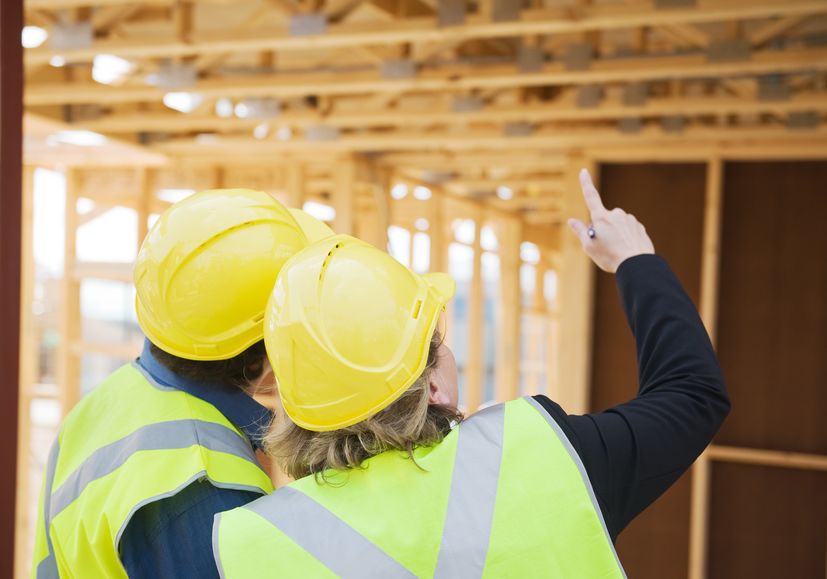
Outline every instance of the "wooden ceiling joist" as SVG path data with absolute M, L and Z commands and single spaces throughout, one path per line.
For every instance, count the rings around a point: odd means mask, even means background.
M 656 127 L 647 127 L 637 133 L 629 134 L 613 129 L 591 129 L 546 131 L 523 137 L 507 137 L 500 132 L 484 131 L 467 131 L 461 134 L 449 135 L 442 133 L 427 134 L 404 132 L 346 136 L 332 141 L 293 140 L 289 141 L 259 140 L 252 138 L 218 138 L 207 141 L 192 139 L 179 139 L 155 145 L 153 149 L 173 157 L 213 157 L 217 159 L 226 159 L 231 157 L 266 158 L 289 152 L 313 152 L 317 154 L 339 152 L 365 152 L 441 150 L 464 151 L 501 150 L 533 148 L 567 151 L 573 148 L 610 145 L 625 146 L 703 142 L 716 144 L 762 142 L 774 143 L 799 140 L 823 140 L 827 146 L 827 127 L 804 130 L 793 130 L 785 128 L 714 128 L 694 127 L 678 132 L 666 132 Z
M 731 114 L 736 115 L 773 114 L 781 116 L 794 111 L 827 112 L 827 94 L 823 93 L 796 94 L 786 101 L 753 101 L 728 96 L 662 98 L 653 98 L 639 106 L 628 106 L 617 100 L 608 101 L 594 108 L 584 108 L 562 103 L 531 104 L 520 107 L 487 107 L 477 111 L 458 113 L 451 110 L 396 109 L 362 110 L 355 112 L 335 112 L 324 114 L 311 111 L 297 112 L 286 112 L 273 119 L 242 119 L 168 112 L 153 113 L 118 114 L 78 123 L 84 128 L 104 133 L 167 132 L 226 132 L 250 130 L 263 123 L 276 127 L 285 126 L 302 128 L 322 123 L 342 128 L 380 127 L 384 126 L 415 127 L 456 124 L 527 122 L 582 121 L 656 117 L 676 115 L 688 116 Z
M 561 62 L 548 65 L 539 73 L 520 73 L 512 66 L 490 66 L 473 68 L 454 66 L 426 71 L 411 79 L 385 80 L 375 71 L 343 74 L 327 73 L 280 75 L 262 75 L 239 78 L 228 78 L 200 81 L 189 90 L 206 98 L 229 97 L 245 98 L 263 96 L 284 97 L 430 91 L 465 91 L 473 89 L 498 88 L 510 89 L 519 86 L 577 85 L 673 79 L 684 79 L 784 73 L 827 70 L 827 47 L 790 49 L 782 51 L 755 51 L 750 60 L 731 62 L 709 62 L 704 54 L 640 58 L 596 60 L 589 70 L 580 71 L 568 70 Z M 165 92 L 153 87 L 127 86 L 103 86 L 93 82 L 69 84 L 32 84 L 23 98 L 28 106 L 96 103 L 101 105 L 134 102 L 160 102 Z
M 46 64 L 55 56 L 61 56 L 68 62 L 90 62 L 96 54 L 106 53 L 128 58 L 168 58 L 232 52 L 252 52 L 266 50 L 309 50 L 424 42 L 441 42 L 458 39 L 495 38 L 549 34 L 565 34 L 592 31 L 758 18 L 814 14 L 824 11 L 824 0 L 700 0 L 696 6 L 666 10 L 656 8 L 653 2 L 629 4 L 612 4 L 523 11 L 518 21 L 492 22 L 478 15 L 469 17 L 464 25 L 440 28 L 433 17 L 398 19 L 380 27 L 361 23 L 331 24 L 324 35 L 292 36 L 285 30 L 247 31 L 229 36 L 220 34 L 193 34 L 191 42 L 183 42 L 179 39 L 106 39 L 95 41 L 91 47 L 57 52 L 45 47 L 26 51 L 26 65 Z M 122 0 L 29 0 L 29 9 L 64 8 L 69 6 L 124 4 Z M 170 0 L 153 0 L 156 4 L 168 5 Z

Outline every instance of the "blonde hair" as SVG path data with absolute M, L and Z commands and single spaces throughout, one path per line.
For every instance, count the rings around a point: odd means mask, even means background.
M 429 381 L 430 375 L 437 363 L 437 353 L 442 341 L 438 331 L 431 338 L 426 368 L 413 384 L 393 403 L 375 415 L 354 425 L 333 431 L 323 432 L 309 431 L 298 426 L 285 415 L 276 418 L 265 440 L 265 449 L 280 465 L 287 474 L 294 478 L 300 478 L 312 474 L 324 480 L 326 469 L 342 470 L 359 468 L 366 459 L 389 450 L 405 451 L 413 461 L 413 452 L 417 447 L 430 446 L 441 442 L 454 423 L 462 420 L 462 414 L 457 408 L 429 404 Z

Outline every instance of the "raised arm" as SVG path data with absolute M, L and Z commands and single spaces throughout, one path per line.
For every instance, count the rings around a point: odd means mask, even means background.
M 615 273 L 622 304 L 636 341 L 640 391 L 634 399 L 602 412 L 582 416 L 566 415 L 561 408 L 543 396 L 538 398 L 568 434 L 585 465 L 613 537 L 678 479 L 709 443 L 729 411 L 729 401 L 719 366 L 708 336 L 695 307 L 664 260 L 654 254 L 654 247 L 643 227 L 634 217 L 619 209 L 606 210 L 588 174 L 581 174 L 581 183 L 592 220 L 591 226 L 576 220 L 569 221 L 586 252 L 603 271 Z

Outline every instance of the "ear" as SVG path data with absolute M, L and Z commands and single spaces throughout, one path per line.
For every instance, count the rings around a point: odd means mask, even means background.
M 433 377 L 429 379 L 429 404 L 434 405 L 450 405 L 450 399 L 446 392 L 444 392 L 437 381 L 436 382 Z

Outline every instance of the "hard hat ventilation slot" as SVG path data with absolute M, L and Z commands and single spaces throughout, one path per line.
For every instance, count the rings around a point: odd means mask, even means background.
M 421 312 L 423 302 L 420 298 L 420 300 L 417 300 L 414 306 L 412 313 L 412 318 L 417 320 Z
M 326 272 L 327 267 L 334 252 L 343 245 L 341 241 L 335 245 L 330 250 L 327 254 L 322 264 L 319 275 L 319 281 L 322 281 Z
M 262 313 L 256 316 L 252 319 L 253 323 L 257 323 L 261 322 L 264 319 L 265 315 L 263 311 Z

